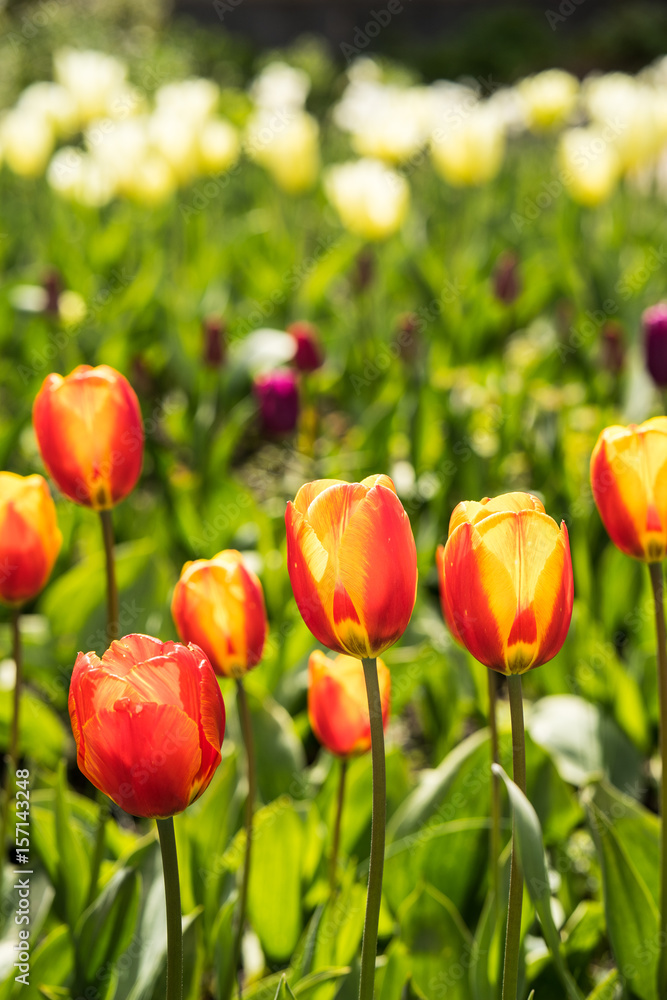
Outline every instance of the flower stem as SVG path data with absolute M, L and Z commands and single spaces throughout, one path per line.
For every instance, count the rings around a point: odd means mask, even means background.
M 91 870 L 89 887 L 85 907 L 83 908 L 88 908 L 96 898 L 99 875 L 104 854 L 106 826 L 106 822 L 109 816 L 110 812 L 107 800 L 103 793 L 98 792 L 97 798 L 99 807 L 94 851 L 91 864 Z
M 649 570 L 654 598 L 656 626 L 659 700 L 660 714 L 660 728 L 661 781 L 660 798 L 661 826 L 660 857 L 660 919 L 658 939 L 661 943 L 658 965 L 658 997 L 667 996 L 667 824 L 665 820 L 665 809 L 667 802 L 667 652 L 663 589 L 663 577 L 662 562 L 649 563 Z
M 110 510 L 101 510 L 100 515 L 106 560 L 107 598 L 107 636 L 109 643 L 119 637 L 119 601 L 115 570 L 114 549 L 114 537 L 112 516 Z
M 516 823 L 514 819 L 513 826 L 510 877 L 509 900 L 504 962 L 502 1000 L 517 1000 L 521 921 L 523 890 L 523 875 L 518 861 Z M 507 681 L 509 694 L 512 732 L 513 756 L 513 780 L 524 793 L 526 788 L 525 743 L 521 679 L 518 674 L 508 676 Z
M 173 821 L 173 817 L 156 820 L 162 856 L 167 918 L 167 979 L 165 1000 L 182 1000 L 183 990 L 183 951 L 181 905 L 177 855 Z
M 386 810 L 386 780 L 382 708 L 376 658 L 363 658 L 363 664 L 369 709 L 371 737 L 372 777 L 373 781 L 371 843 L 366 911 L 363 934 L 359 1000 L 373 1000 L 374 986 L 378 928 L 381 899 L 384 858 Z
M 235 933 L 232 950 L 232 957 L 224 989 L 221 994 L 223 1000 L 228 1000 L 233 990 L 233 981 L 238 969 L 241 950 L 241 946 L 246 916 L 253 832 L 253 814 L 256 795 L 256 770 L 250 712 L 246 692 L 241 678 L 237 678 L 237 703 L 242 734 L 246 752 L 248 789 L 245 812 L 246 846 Z M 239 985 L 239 998 L 241 995 L 241 989 Z
M 500 823 L 500 777 L 492 770 L 491 783 L 491 830 L 490 834 L 491 874 L 491 888 L 494 895 L 494 908 L 497 913 L 499 890 Z M 499 751 L 496 713 L 497 693 L 497 680 L 495 671 L 488 669 L 489 722 L 491 751 L 491 763 L 499 764 Z
M 5 860 L 10 798 L 13 794 L 12 788 L 19 757 L 19 740 L 20 702 L 22 682 L 22 653 L 20 627 L 20 608 L 14 607 L 11 613 L 12 643 L 12 653 L 15 664 L 15 676 L 13 696 L 13 712 L 10 735 L 9 753 L 5 759 L 5 767 L 2 812 L 2 823 L 0 847 L 0 859 Z
M 337 867 L 340 838 L 341 823 L 344 803 L 345 786 L 348 762 L 346 758 L 342 758 L 340 764 L 340 771 L 335 822 L 331 857 L 330 862 L 330 889 L 332 897 L 336 891 L 337 883 Z

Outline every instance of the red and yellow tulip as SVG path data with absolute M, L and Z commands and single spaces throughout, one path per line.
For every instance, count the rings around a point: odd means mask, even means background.
M 247 568 L 240 553 L 235 550 L 223 550 L 211 559 L 186 563 L 174 590 L 171 611 L 179 635 L 184 641 L 196 643 L 203 649 L 217 673 L 222 676 L 240 677 L 260 661 L 267 633 L 267 620 L 261 583 L 255 574 Z
M 667 417 L 659 416 L 638 425 L 606 427 L 599 436 L 591 457 L 591 482 L 594 499 L 605 527 L 613 543 L 627 555 L 649 563 L 663 560 L 667 554 Z
M 288 568 L 295 599 L 305 623 L 317 639 L 332 650 L 359 658 L 373 658 L 397 641 L 407 626 L 415 603 L 417 582 L 416 549 L 408 517 L 397 496 L 391 479 L 384 475 L 375 475 L 354 484 L 328 479 L 308 483 L 299 490 L 293 503 L 288 503 L 286 514 Z
M 124 499 L 134 487 L 141 471 L 144 438 L 140 409 L 136 395 L 126 378 L 107 364 L 95 368 L 82 364 L 65 377 L 55 374 L 47 375 L 33 405 L 33 422 L 38 444 L 45 466 L 61 492 L 74 502 L 99 510 L 110 509 Z
M 567 529 L 564 523 L 559 528 L 536 497 L 526 493 L 514 492 L 478 502 L 462 502 L 452 511 L 447 544 L 438 548 L 437 559 L 443 612 L 453 636 L 485 665 L 505 674 L 522 673 L 553 658 L 563 645 L 570 624 L 573 601 L 573 578 Z
M 45 479 L 40 475 L 21 476 L 4 470 L 0 475 L 0 601 L 10 605 L 19 605 L 37 595 L 44 587 L 50 575 L 61 546 L 62 537 L 58 526 L 55 506 Z
M 72 674 L 69 697 L 69 712 L 77 750 L 77 764 L 84 775 L 126 812 L 138 816 L 164 818 L 182 811 L 206 789 L 221 759 L 220 749 L 225 729 L 225 708 L 216 677 L 204 653 L 197 647 L 162 641 L 148 636 L 134 634 L 113 642 L 101 659 L 93 652 L 79 653 Z
M 319 742 L 332 753 L 344 757 L 367 752 L 371 747 L 370 719 L 363 667 L 358 658 L 340 654 L 332 659 L 320 650 L 315 650 L 309 658 L 308 714 L 311 726 Z M 377 664 L 382 710 L 383 727 L 386 727 L 389 718 L 391 681 L 390 672 L 382 660 L 378 659 Z

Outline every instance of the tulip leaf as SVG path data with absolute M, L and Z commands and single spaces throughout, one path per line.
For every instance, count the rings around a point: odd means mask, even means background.
M 302 821 L 289 800 L 280 799 L 256 813 L 253 840 L 253 859 L 249 884 L 248 905 L 251 923 L 266 954 L 277 961 L 289 959 L 297 944 L 301 931 L 301 861 L 304 843 L 304 831 Z
M 56 900 L 62 908 L 68 924 L 73 931 L 83 909 L 90 878 L 90 867 L 88 856 L 76 825 L 72 823 L 66 795 L 66 782 L 64 761 L 58 772 L 55 794 L 55 830 L 57 850 L 57 862 L 55 882 Z
M 68 927 L 63 924 L 56 926 L 39 944 L 30 958 L 30 976 L 32 981 L 41 984 L 47 984 L 51 987 L 61 986 L 68 980 L 74 965 L 74 955 L 71 938 Z
M 83 989 L 87 983 L 94 981 L 107 982 L 115 962 L 130 944 L 136 923 L 139 903 L 140 879 L 136 871 L 126 868 L 115 873 L 89 908 L 82 914 L 76 932 L 76 953 L 77 975 L 80 979 L 79 988 Z
M 473 941 L 460 915 L 449 899 L 430 885 L 423 883 L 416 887 L 401 906 L 398 916 L 400 927 L 400 940 L 405 946 L 408 956 L 408 969 L 416 987 L 430 996 L 443 994 L 447 996 L 448 1000 L 468 1000 L 469 996 L 466 971 L 472 961 Z
M 584 1000 L 581 993 L 569 972 L 562 956 L 560 938 L 551 913 L 551 893 L 544 851 L 541 827 L 536 812 L 525 795 L 498 765 L 493 765 L 493 770 L 501 776 L 507 788 L 510 798 L 516 831 L 519 860 L 523 871 L 525 883 L 540 920 L 545 939 L 553 958 L 555 968 L 571 1000 Z
M 305 757 L 301 741 L 298 736 L 292 719 L 288 712 L 267 694 L 261 701 L 248 691 L 248 699 L 250 707 L 259 792 L 263 801 L 268 804 L 283 794 L 289 794 L 296 798 L 299 792 L 299 779 L 305 764 Z
M 621 982 L 619 973 L 617 969 L 613 969 L 597 987 L 588 995 L 587 1000 L 615 1000 L 618 995 L 617 988 Z
M 346 966 L 331 966 L 333 967 L 324 968 L 310 974 L 299 981 L 294 987 L 294 996 L 297 998 L 303 997 L 307 1000 L 313 1000 L 314 996 L 319 994 L 319 989 L 324 985 L 333 984 L 339 979 L 346 976 L 351 972 L 350 967 Z
M 574 695 L 555 695 L 540 699 L 527 715 L 526 725 L 532 739 L 550 753 L 564 779 L 580 786 L 593 779 L 604 776 L 618 787 L 629 789 L 637 786 L 641 765 L 641 755 L 616 724 L 602 709 Z
M 286 975 L 283 974 L 280 981 L 277 991 L 275 995 L 275 1000 L 295 1000 L 294 994 L 288 985 Z
M 659 951 L 659 911 L 657 896 L 659 881 L 656 860 L 659 855 L 659 820 L 634 801 L 607 784 L 585 790 L 584 798 L 590 826 L 601 862 L 604 902 L 608 934 L 619 972 L 634 994 L 642 1000 L 656 1000 L 657 966 Z

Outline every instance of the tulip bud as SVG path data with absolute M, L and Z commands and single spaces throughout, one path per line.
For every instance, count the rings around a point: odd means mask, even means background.
M 603 325 L 600 358 L 601 365 L 614 376 L 618 375 L 623 369 L 625 362 L 624 328 L 616 321 L 609 321 Z
M 667 302 L 661 302 L 645 310 L 642 317 L 647 368 L 658 388 L 667 388 Z
M 288 326 L 287 331 L 295 339 L 295 351 L 293 362 L 299 371 L 308 372 L 315 370 L 323 364 L 323 354 L 316 327 L 312 324 L 304 321 L 299 321 Z
M 35 400 L 33 408 L 33 423 L 41 456 L 49 473 L 63 494 L 75 502 L 99 510 L 110 509 L 124 499 L 134 487 L 141 471 L 144 437 L 138 399 L 126 378 L 110 366 L 102 365 L 95 368 L 82 364 L 65 377 L 53 373 L 47 376 Z
M 202 326 L 204 337 L 203 359 L 206 366 L 216 368 L 221 366 L 225 358 L 226 349 L 225 340 L 226 325 L 223 320 L 215 316 L 206 316 L 203 321 Z
M 52 267 L 45 275 L 43 279 L 43 287 L 46 293 L 46 298 L 45 311 L 52 316 L 58 317 L 59 313 L 59 300 L 62 289 L 62 279 L 58 270 Z
M 521 291 L 521 282 L 518 270 L 519 260 L 518 255 L 512 251 L 505 251 L 497 259 L 493 274 L 493 287 L 495 298 L 509 306 L 519 295 Z
M 392 479 L 385 475 L 374 475 L 358 483 L 350 484 L 337 480 L 319 480 L 302 486 L 286 511 L 288 568 L 294 596 L 304 621 L 318 641 L 334 651 L 360 658 L 374 658 L 398 640 L 407 626 L 415 603 L 417 582 L 416 549 L 408 517 L 397 497 Z
M 185 641 L 194 642 L 204 650 L 217 674 L 222 676 L 241 677 L 261 660 L 268 626 L 261 583 L 254 573 L 247 568 L 240 553 L 234 550 L 223 550 L 210 560 L 199 560 L 185 564 L 173 595 L 171 611 L 179 636 Z
M 299 414 L 299 398 L 297 382 L 294 373 L 288 370 L 279 369 L 264 375 L 257 376 L 253 387 L 255 395 L 258 401 L 261 420 L 263 429 L 266 433 L 273 434 L 291 433 L 296 427 Z
M 225 709 L 218 683 L 209 661 L 197 646 L 159 640 L 149 636 L 133 634 L 113 642 L 101 659 L 93 652 L 79 653 L 72 674 L 68 704 L 79 769 L 94 785 L 127 812 L 134 816 L 165 818 L 182 811 L 205 791 L 221 759 L 220 750 L 225 730 Z
M 567 529 L 564 523 L 559 528 L 536 497 L 526 493 L 516 492 L 478 502 L 461 502 L 452 512 L 446 546 L 439 546 L 437 554 L 442 610 L 452 635 L 481 663 L 504 674 L 522 673 L 552 659 L 560 649 L 567 635 L 573 608 L 573 577 Z
M 45 479 L 38 474 L 25 477 L 9 472 L 0 472 L 0 601 L 10 605 L 18 605 L 35 597 L 44 587 L 50 575 L 61 546 L 62 537 L 58 527 L 55 506 Z
M 655 562 L 663 560 L 667 554 L 667 494 L 665 490 L 667 467 L 667 417 L 661 416 L 637 425 L 607 427 L 601 432 L 591 457 L 591 481 L 593 496 L 606 530 L 614 543 L 623 553 L 645 562 Z
M 316 650 L 310 655 L 308 667 L 309 682 L 308 695 L 308 714 L 311 726 L 319 742 L 332 753 L 342 757 L 368 752 L 371 747 L 369 709 L 363 667 L 358 658 L 340 654 L 334 658 L 327 657 L 322 651 Z M 390 673 L 383 660 L 377 659 L 377 666 L 384 729 L 389 719 L 391 679 Z

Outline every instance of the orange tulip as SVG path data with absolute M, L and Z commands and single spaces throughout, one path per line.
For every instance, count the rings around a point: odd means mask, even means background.
M 316 638 L 332 650 L 361 658 L 373 658 L 397 641 L 407 626 L 415 603 L 417 582 L 416 551 L 409 520 L 396 494 L 392 480 L 386 475 L 374 475 L 355 485 L 336 480 L 320 480 L 304 485 L 286 508 L 288 570 L 295 598 L 304 621 Z
M 267 633 L 267 620 L 261 583 L 255 574 L 246 567 L 240 552 L 233 550 L 223 550 L 210 560 L 199 560 L 185 564 L 174 591 L 171 608 L 172 614 L 179 636 L 185 641 L 194 642 L 202 648 L 210 660 L 218 675 L 239 678 L 260 661 Z
M 442 610 L 453 636 L 482 663 L 504 674 L 522 673 L 546 662 L 555 656 L 565 640 L 571 619 L 573 600 L 573 578 L 567 529 L 564 523 L 560 527 L 547 515 L 541 502 L 531 494 L 516 492 L 477 502 L 461 502 L 452 512 L 446 546 L 439 546 L 437 554 Z
M 10 605 L 19 605 L 35 597 L 44 587 L 50 575 L 61 546 L 62 537 L 58 527 L 55 506 L 45 479 L 40 475 L 21 476 L 10 472 L 0 472 L 0 601 Z
M 100 510 L 110 509 L 124 499 L 134 487 L 141 471 L 144 438 L 140 409 L 136 395 L 126 378 L 110 366 L 102 365 L 94 368 L 82 364 L 65 377 L 53 373 L 47 376 L 35 400 L 33 408 L 33 422 L 39 448 L 46 468 L 62 493 L 74 502 Z
M 332 753 L 342 757 L 367 752 L 371 747 L 369 709 L 363 667 L 358 658 L 340 654 L 333 659 L 329 658 L 319 649 L 310 654 L 309 663 L 308 714 L 311 726 L 319 742 Z M 384 729 L 389 719 L 391 681 L 390 672 L 382 660 L 378 658 L 377 663 Z
M 101 659 L 93 652 L 79 653 L 72 674 L 68 705 L 77 750 L 77 763 L 84 776 L 127 812 L 137 816 L 164 818 L 182 811 L 206 789 L 221 759 L 220 749 L 225 729 L 225 708 L 216 677 L 204 653 L 194 645 L 188 646 L 135 634 L 113 642 Z
M 667 554 L 667 417 L 661 416 L 648 420 L 640 425 L 610 426 L 602 431 L 594 448 L 591 459 L 591 480 L 593 495 L 605 528 L 614 544 L 627 555 L 649 563 L 663 560 Z

